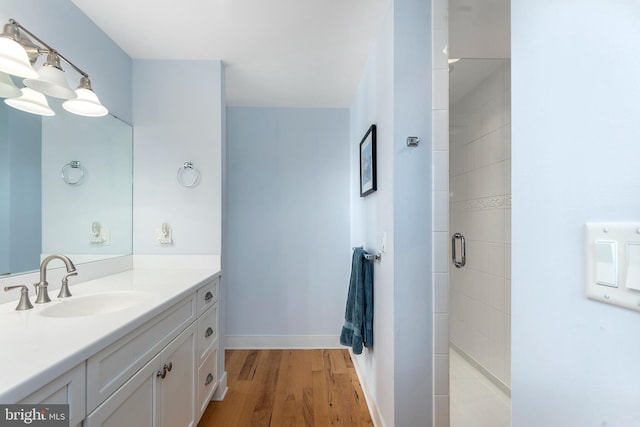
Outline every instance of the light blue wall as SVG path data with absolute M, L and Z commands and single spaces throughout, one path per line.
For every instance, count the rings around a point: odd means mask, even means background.
M 221 255 L 221 197 L 222 175 L 221 150 L 223 133 L 224 87 L 224 67 L 221 61 L 135 60 L 133 68 L 134 88 L 134 254 Z M 180 185 L 177 179 L 177 170 L 189 161 L 202 173 L 198 186 L 187 188 Z M 168 223 L 172 230 L 174 244 L 169 246 L 156 246 L 155 230 L 160 229 L 163 222 Z
M 40 171 L 41 161 L 40 139 L 41 133 L 41 117 L 28 114 L 12 109 L 0 101 L 0 247 L 0 273 L 29 271 L 37 269 L 41 250 L 41 175 Z
M 394 169 L 393 165 L 394 153 L 393 140 L 394 136 L 393 105 L 394 86 L 393 82 L 394 24 L 393 8 L 391 6 L 384 21 L 383 27 L 372 52 L 350 110 L 351 154 L 351 242 L 353 246 L 364 245 L 368 250 L 380 251 L 382 233 L 386 232 L 388 245 L 387 252 L 382 254 L 382 261 L 374 264 L 374 348 L 364 352 L 355 358 L 364 373 L 366 383 L 373 396 L 384 425 L 388 427 L 393 426 L 395 401 L 394 396 L 394 360 L 395 356 L 394 337 L 394 238 L 393 215 L 394 211 L 393 192 Z M 359 197 L 359 142 L 368 128 L 374 122 L 377 127 L 377 191 L 364 198 Z
M 0 114 L 0 274 L 10 272 L 10 228 L 9 224 L 10 216 L 9 193 L 9 150 L 8 127 L 8 118 L 6 114 Z M 6 104 L 2 103 L 0 106 L 0 113 L 6 110 Z
M 431 3 L 425 0 L 395 0 L 374 49 L 351 109 L 351 139 L 358 142 L 369 124 L 376 123 L 378 128 L 378 191 L 365 198 L 352 193 L 352 243 L 364 242 L 370 250 L 380 251 L 383 232 L 387 235 L 387 252 L 382 255 L 382 262 L 374 267 L 376 301 L 386 301 L 376 305 L 374 330 L 377 340 L 372 351 L 356 358 L 365 373 L 365 379 L 374 396 L 384 424 L 388 427 L 430 425 L 432 418 L 432 367 L 431 200 L 431 53 Z M 358 179 L 358 149 L 351 149 L 352 186 Z M 419 136 L 422 141 L 418 148 L 407 148 L 406 136 Z
M 3 26 L 11 17 L 58 51 L 83 70 L 89 74 L 93 88 L 100 100 L 113 114 L 131 124 L 132 118 L 131 91 L 132 87 L 131 70 L 131 59 L 69 0 L 0 0 L 0 21 Z M 63 64 L 71 86 L 76 87 L 79 81 L 79 74 Z
M 227 336 L 290 335 L 339 335 L 343 320 L 349 278 L 351 249 L 349 245 L 349 118 L 347 109 L 305 109 L 229 107 L 227 111 L 227 202 L 226 233 L 229 238 L 223 253 L 227 290 Z
M 42 230 L 41 187 L 41 143 L 42 125 L 39 117 L 9 108 L 5 108 L 8 118 L 9 162 L 10 245 L 9 249 L 10 255 L 9 272 L 16 272 L 30 271 L 38 268 L 39 258 L 41 251 Z
M 513 174 L 512 355 L 513 425 L 520 427 L 552 427 L 579 426 L 618 427 L 639 425 L 638 392 L 640 385 L 640 313 L 590 300 L 585 297 L 585 239 L 584 226 L 586 222 L 631 221 L 637 223 L 640 218 L 640 126 L 640 57 L 634 53 L 640 45 L 640 2 L 624 0 L 598 1 L 592 0 L 512 0 L 512 76 Z
M 8 134 L 9 126 L 8 118 L 6 114 L 0 114 L 0 274 L 11 272 L 9 265 L 10 246 L 9 221 L 10 216 L 9 193 L 9 138 Z M 3 102 L 0 106 L 0 112 L 6 110 L 6 106 Z
M 394 5 L 394 184 L 394 238 L 395 340 L 395 426 L 417 426 L 433 419 L 431 404 L 425 404 L 425 395 L 430 403 L 433 390 L 432 366 L 433 342 L 432 267 L 432 214 L 431 191 L 432 187 L 431 130 L 431 0 L 395 0 Z M 417 136 L 421 138 L 420 146 L 414 148 L 406 147 L 407 136 Z

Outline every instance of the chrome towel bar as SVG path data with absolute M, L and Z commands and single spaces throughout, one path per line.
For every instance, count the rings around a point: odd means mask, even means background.
M 377 253 L 379 254 L 368 254 L 364 255 L 364 257 L 366 260 L 375 261 L 381 261 L 381 254 Z
M 381 261 L 381 255 L 380 253 L 377 253 L 373 254 L 365 254 L 364 257 L 366 260 L 373 261 Z M 362 248 L 362 246 L 358 247 L 352 247 L 352 251 L 353 250 L 357 248 Z

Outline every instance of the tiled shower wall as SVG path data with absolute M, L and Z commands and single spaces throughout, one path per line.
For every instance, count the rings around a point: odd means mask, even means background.
M 449 233 L 448 218 L 449 182 L 449 92 L 448 57 L 446 50 L 448 39 L 448 0 L 432 0 L 432 72 L 433 76 L 432 83 L 432 113 L 433 187 L 433 225 L 433 317 L 434 332 L 433 355 L 433 376 L 434 380 L 433 401 L 434 427 L 449 427 L 449 408 L 448 301 L 448 237 Z
M 466 237 L 467 265 L 462 269 L 452 268 L 450 272 L 450 342 L 505 386 L 510 387 L 511 355 L 510 329 L 511 321 L 510 305 L 511 201 L 511 128 L 510 105 L 510 61 L 494 60 L 498 64 L 495 71 L 450 107 L 450 233 L 460 232 Z

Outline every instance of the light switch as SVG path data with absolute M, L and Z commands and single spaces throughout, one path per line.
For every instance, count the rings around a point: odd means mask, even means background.
M 627 243 L 627 258 L 626 285 L 627 288 L 636 290 L 640 291 L 640 242 L 635 242 L 631 243 Z
M 595 240 L 595 263 L 596 283 L 600 285 L 615 287 L 618 287 L 617 276 L 617 243 L 613 241 Z

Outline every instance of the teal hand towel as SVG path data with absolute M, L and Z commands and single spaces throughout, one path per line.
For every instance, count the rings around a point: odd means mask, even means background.
M 368 348 L 372 348 L 373 344 L 373 268 L 370 261 L 366 260 L 364 256 L 368 253 L 361 248 L 356 248 L 353 253 L 352 260 L 352 267 L 345 313 L 345 321 L 341 332 L 340 339 L 341 344 L 352 348 L 354 354 L 361 354 L 363 345 Z

